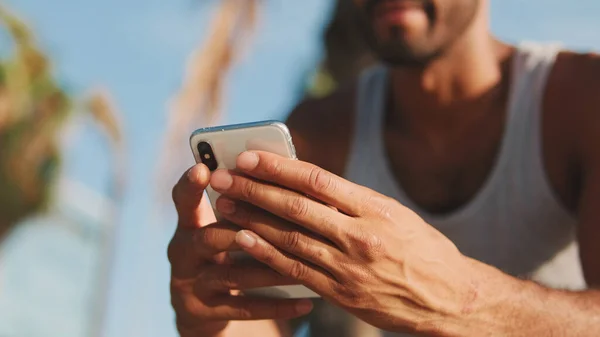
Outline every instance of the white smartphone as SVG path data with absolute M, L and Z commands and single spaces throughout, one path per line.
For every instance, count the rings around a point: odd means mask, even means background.
M 196 130 L 190 137 L 191 148 L 197 163 L 203 163 L 212 171 L 223 169 L 236 170 L 236 160 L 239 154 L 250 150 L 271 152 L 284 157 L 296 159 L 295 149 L 288 129 L 285 124 L 275 121 L 258 122 L 205 128 Z M 320 296 L 306 287 L 298 285 L 291 286 L 281 286 L 261 288 L 243 291 L 245 295 L 278 298 L 316 298 Z M 220 220 L 220 216 L 214 204 L 220 195 L 209 186 L 206 191 L 216 217 Z M 241 260 L 250 256 L 243 253 L 235 256 Z

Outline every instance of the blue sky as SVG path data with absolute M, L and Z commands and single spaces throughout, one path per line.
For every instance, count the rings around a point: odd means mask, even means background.
M 94 1 L 68 0 L 7 0 L 7 4 L 31 22 L 46 50 L 50 52 L 56 64 L 56 71 L 65 85 L 75 93 L 83 93 L 91 86 L 98 84 L 109 88 L 124 115 L 130 166 L 129 183 L 120 221 L 109 313 L 105 336 L 173 336 L 172 319 L 167 293 L 168 267 L 165 256 L 165 246 L 172 231 L 172 218 L 168 216 L 163 227 L 155 226 L 157 219 L 151 218 L 153 177 L 166 121 L 167 102 L 179 84 L 188 53 L 202 40 L 214 1 L 202 0 L 195 4 L 193 0 L 116 0 Z M 316 65 L 320 51 L 319 33 L 329 9 L 329 2 L 321 0 L 288 1 L 278 0 L 263 0 L 267 8 L 263 13 L 258 38 L 252 43 L 252 51 L 233 72 L 228 90 L 227 121 L 237 122 L 284 117 L 297 98 L 298 87 L 306 73 Z M 560 1 L 556 0 L 494 0 L 492 4 L 492 28 L 499 36 L 510 41 L 528 40 L 561 41 L 571 48 L 600 49 L 600 2 L 593 0 Z M 85 124 L 79 131 L 75 142 L 67 144 L 66 175 L 84 183 L 100 193 L 105 193 L 110 160 L 100 134 Z

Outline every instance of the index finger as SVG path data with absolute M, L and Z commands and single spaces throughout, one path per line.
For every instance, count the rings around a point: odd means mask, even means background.
M 237 169 L 247 175 L 291 189 L 306 194 L 338 209 L 347 215 L 354 216 L 360 215 L 365 198 L 364 196 L 370 194 L 370 190 L 346 180 L 315 165 L 298 160 L 285 158 L 271 153 L 258 151 L 243 152 L 238 158 L 236 163 Z
M 174 187 L 172 193 L 173 200 L 178 214 L 178 226 L 189 228 L 198 228 L 216 222 L 216 219 L 207 198 L 205 196 L 204 192 L 210 180 L 210 170 L 203 164 L 198 164 L 185 172 Z

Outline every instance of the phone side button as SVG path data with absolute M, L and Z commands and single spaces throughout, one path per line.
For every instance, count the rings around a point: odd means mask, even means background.
M 293 159 L 297 159 L 297 155 L 295 147 L 292 143 L 291 145 L 292 157 Z

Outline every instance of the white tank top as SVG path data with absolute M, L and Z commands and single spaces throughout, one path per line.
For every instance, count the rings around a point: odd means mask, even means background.
M 575 237 L 575 219 L 558 200 L 548 181 L 543 164 L 540 115 L 546 81 L 561 47 L 554 45 L 538 45 L 529 43 L 519 45 L 512 67 L 512 78 L 506 124 L 500 150 L 495 165 L 484 184 L 468 204 L 451 213 L 442 216 L 430 214 L 410 200 L 392 174 L 384 146 L 382 129 L 384 120 L 384 106 L 388 71 L 383 65 L 370 68 L 361 75 L 357 95 L 355 132 L 345 174 L 346 178 L 393 198 L 410 208 L 454 242 L 463 254 L 496 267 L 511 275 L 534 280 L 550 287 L 575 290 L 585 288 Z M 393 333 L 385 336 L 401 336 Z

